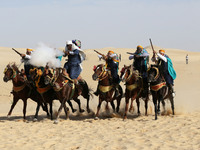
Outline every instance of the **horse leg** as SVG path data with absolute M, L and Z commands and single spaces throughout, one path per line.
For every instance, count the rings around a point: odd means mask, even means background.
M 66 100 L 66 99 L 65 97 L 61 103 L 60 108 L 59 106 L 58 112 L 56 116 L 56 119 L 54 120 L 54 124 L 58 124 L 58 119 L 63 107 L 64 107 Z
M 113 112 L 115 112 L 115 105 L 113 101 L 110 102 L 113 109 Z
M 91 111 L 89 107 L 89 105 L 90 95 L 88 95 L 87 100 L 87 112 L 90 113 Z
M 43 104 L 45 105 L 41 104 L 44 111 L 46 111 L 48 117 L 49 116 L 50 116 L 48 109 L 47 103 L 45 103 Z
M 72 104 L 70 100 L 67 101 L 67 102 L 71 108 L 73 113 L 77 111 L 78 110 L 74 109 Z
M 124 116 L 124 120 L 127 119 L 127 114 L 129 103 L 129 98 L 126 97 L 126 98 L 125 102 L 126 100 L 125 111 Z
M 171 95 L 170 99 L 172 112 L 173 116 L 175 114 L 174 111 L 174 99 Z
M 161 100 L 164 112 L 164 114 L 166 114 L 165 103 L 165 102 L 162 98 L 162 102 Z
M 64 110 L 66 115 L 66 119 L 69 119 L 69 109 L 66 105 L 65 103 L 64 105 Z
M 161 102 L 160 98 L 158 98 L 157 111 L 158 116 L 160 113 L 160 100 Z
M 155 120 L 157 120 L 157 98 L 153 97 L 154 108 L 155 114 Z
M 50 107 L 50 112 L 51 120 L 53 120 L 53 101 L 52 101 L 49 103 Z
M 78 104 L 79 108 L 79 112 L 82 113 L 85 111 L 85 110 L 81 108 L 81 104 L 80 99 L 76 98 L 74 98 L 74 101 Z
M 131 99 L 131 104 L 130 105 L 129 112 L 133 112 L 133 103 L 134 99 Z
M 9 119 L 10 115 L 11 117 L 12 111 L 17 103 L 19 99 L 18 100 L 15 96 L 13 99 L 13 103 L 12 104 L 9 112 L 7 116 Z
M 98 120 L 99 112 L 101 107 L 102 101 L 99 97 L 99 103 L 97 107 L 97 112 L 95 116 L 95 120 Z
M 139 98 L 136 98 L 137 107 L 138 111 L 138 116 L 140 116 L 141 115 L 140 110 L 140 103 Z
M 117 98 L 117 106 L 116 111 L 118 114 L 120 105 L 121 102 L 121 98 Z
M 145 115 L 147 116 L 148 103 L 148 99 L 149 101 L 148 96 L 145 100 Z
M 40 103 L 38 101 L 37 104 L 36 111 L 33 121 L 37 121 L 39 109 L 40 109 Z
M 27 99 L 25 99 L 23 100 L 24 104 L 23 110 L 24 120 L 26 119 L 26 111 L 27 103 Z

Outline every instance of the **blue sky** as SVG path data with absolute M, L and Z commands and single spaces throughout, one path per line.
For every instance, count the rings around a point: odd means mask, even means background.
M 200 51 L 200 44 L 199 40 L 200 28 L 200 1 L 196 0 L 9 0 L 0 0 L 0 21 L 1 19 L 0 28 L 1 37 L 0 44 L 1 47 L 36 47 L 37 43 L 42 42 L 55 47 L 64 47 L 66 40 L 75 39 L 80 39 L 82 42 L 82 49 L 95 48 L 111 47 L 124 48 L 134 48 L 138 45 L 149 46 L 149 38 L 152 38 L 154 44 L 166 48 L 175 48 L 194 51 Z

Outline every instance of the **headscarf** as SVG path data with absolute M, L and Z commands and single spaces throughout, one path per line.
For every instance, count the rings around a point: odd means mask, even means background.
M 165 54 L 165 50 L 161 49 L 160 51 L 159 49 L 159 53 Z

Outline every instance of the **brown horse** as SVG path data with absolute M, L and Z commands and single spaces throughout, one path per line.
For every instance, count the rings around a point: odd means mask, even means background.
M 119 109 L 121 100 L 123 93 L 121 86 L 119 84 L 119 91 L 120 95 L 118 97 L 114 96 L 117 95 L 113 93 L 115 93 L 115 89 L 112 83 L 110 83 L 111 78 L 111 74 L 110 73 L 103 64 L 101 64 L 96 67 L 94 67 L 94 74 L 92 76 L 93 80 L 97 80 L 99 81 L 98 83 L 99 99 L 99 103 L 97 107 L 97 112 L 95 116 L 95 119 L 98 119 L 100 108 L 103 101 L 106 101 L 108 106 L 108 102 L 110 102 L 114 112 L 115 112 L 115 106 L 113 101 L 116 100 L 117 100 L 117 105 L 116 112 L 119 112 Z
M 11 106 L 10 110 L 8 114 L 8 118 L 11 115 L 12 111 L 17 103 L 19 99 L 23 99 L 22 100 L 24 104 L 23 110 L 24 118 L 24 119 L 26 118 L 26 114 L 27 100 L 29 98 L 36 102 L 37 102 L 36 115 L 35 113 L 34 120 L 37 120 L 39 110 L 40 106 L 40 104 L 47 113 L 49 116 L 46 104 L 44 104 L 44 107 L 41 101 L 41 97 L 39 94 L 31 85 L 27 80 L 25 76 L 20 72 L 17 66 L 16 66 L 14 62 L 13 64 L 8 64 L 4 70 L 4 76 L 3 78 L 4 82 L 9 82 L 7 81 L 12 80 L 13 86 L 13 92 L 12 90 L 13 96 L 13 102 Z
M 139 106 L 140 108 L 140 103 L 139 98 L 140 98 L 144 97 L 145 105 L 145 115 L 147 115 L 148 101 L 148 93 L 147 95 L 143 95 L 142 92 L 143 88 L 142 77 L 139 76 L 139 72 L 135 70 L 134 70 L 132 65 L 128 66 L 125 66 L 125 64 L 121 71 L 120 78 L 123 81 L 121 82 L 125 82 L 126 87 L 125 94 L 126 105 L 125 108 L 124 119 L 127 119 L 127 114 L 129 103 L 129 99 L 131 99 L 131 105 L 129 111 L 131 112 L 133 109 L 133 102 L 136 98 L 137 107 L 138 111 L 138 115 L 140 115 L 140 111 Z
M 55 125 L 56 124 L 58 123 L 58 119 L 63 107 L 67 117 L 68 117 L 69 112 L 68 114 L 69 109 L 67 108 L 65 103 L 71 99 L 74 95 L 75 91 L 75 84 L 68 79 L 66 79 L 66 77 L 61 73 L 59 72 L 61 71 L 57 71 L 57 73 L 55 74 L 57 74 L 55 79 L 52 85 L 51 86 L 53 90 L 53 91 L 56 95 L 61 104 L 58 110 L 58 112 L 54 121 Z M 43 81 L 44 83 L 45 84 L 47 77 L 46 77 L 48 72 L 44 71 Z
M 165 99 L 169 99 L 171 103 L 172 114 L 174 115 L 174 98 L 168 87 L 167 85 L 166 87 L 166 83 L 163 76 L 160 73 L 159 68 L 155 65 L 151 65 L 151 66 L 148 70 L 148 82 L 150 83 L 150 87 L 153 99 L 155 115 L 155 120 L 157 120 L 157 114 L 160 114 L 160 103 L 161 101 L 164 109 L 164 113 L 166 111 L 165 108 Z
M 78 85 L 79 87 L 76 86 L 74 94 L 72 98 L 78 105 L 79 107 L 79 112 L 84 112 L 84 111 L 81 107 L 80 99 L 78 98 L 81 94 L 83 98 L 87 99 L 87 112 L 90 113 L 89 102 L 91 94 L 90 91 L 91 91 L 88 86 L 86 81 L 82 79 L 81 79 L 77 81 L 80 83 Z M 45 69 L 45 84 L 51 84 L 54 88 L 55 90 L 55 82 L 58 77 L 60 74 L 64 77 L 69 80 L 71 80 L 71 82 L 73 82 L 72 80 L 61 72 L 61 69 L 63 72 L 63 69 L 59 68 L 55 69 L 49 69 L 47 66 Z M 70 100 L 66 101 L 69 103 L 70 102 L 71 104 Z M 81 89 L 81 93 L 79 93 L 80 91 Z M 80 90 L 77 89 L 80 88 Z

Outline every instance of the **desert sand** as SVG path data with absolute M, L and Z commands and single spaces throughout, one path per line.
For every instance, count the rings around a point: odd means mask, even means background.
M 113 115 L 111 110 L 110 114 L 105 112 L 105 102 L 102 106 L 100 120 L 94 120 L 94 115 L 98 102 L 98 98 L 95 96 L 90 102 L 90 106 L 94 113 L 88 114 L 85 111 L 83 114 L 75 113 L 74 114 L 70 113 L 70 119 L 65 121 L 65 116 L 63 112 L 58 124 L 54 124 L 46 115 L 42 110 L 39 113 L 39 119 L 37 122 L 33 122 L 33 116 L 35 112 L 36 104 L 32 101 L 28 99 L 27 116 L 27 120 L 23 121 L 23 115 L 22 111 L 23 105 L 22 101 L 19 101 L 14 110 L 10 118 L 6 117 L 12 103 L 12 96 L 10 92 L 12 89 L 12 82 L 4 83 L 3 80 L 3 70 L 9 62 L 14 62 L 22 68 L 23 68 L 23 64 L 21 65 L 19 56 L 9 48 L 1 47 L 0 50 L 0 71 L 0 130 L 0 150 L 7 149 L 22 149 L 37 150 L 41 149 L 58 150 L 73 150 L 77 149 L 96 150 L 155 150 L 196 150 L 200 149 L 200 100 L 199 96 L 200 92 L 200 72 L 199 68 L 200 62 L 200 53 L 182 50 L 165 48 L 167 54 L 169 55 L 173 62 L 174 67 L 177 73 L 177 78 L 175 81 L 175 89 L 176 93 L 175 102 L 175 116 L 171 115 L 170 102 L 167 102 L 168 115 L 164 115 L 158 116 L 158 120 L 154 121 L 154 110 L 152 100 L 149 103 L 148 116 L 144 116 L 144 105 L 141 99 L 141 116 L 137 116 L 136 111 L 136 105 L 134 101 L 135 112 L 128 114 L 128 119 L 124 122 L 121 115 L 124 111 L 124 98 L 122 99 L 120 111 L 119 115 Z M 104 62 L 98 60 L 97 54 L 91 49 L 84 50 L 87 56 L 87 60 L 83 62 L 83 69 L 82 76 L 88 83 L 91 88 L 95 90 L 98 82 L 92 80 L 93 66 Z M 105 54 L 109 50 L 113 50 L 122 56 L 122 60 L 120 63 L 120 70 L 124 64 L 128 65 L 132 63 L 128 58 L 129 55 L 125 52 L 134 52 L 135 49 L 121 48 L 110 48 L 95 49 Z M 184 59 L 187 53 L 189 56 L 189 63 L 187 66 Z M 53 111 L 57 111 L 59 103 L 55 101 Z M 81 97 L 82 106 L 85 110 L 86 101 Z M 15 48 L 21 52 L 25 54 L 25 48 Z M 152 55 L 152 51 L 150 47 L 146 47 L 147 51 Z M 155 45 L 157 52 L 160 48 Z M 73 104 L 77 109 L 77 104 L 73 103 Z M 65 61 L 63 57 L 62 66 Z M 120 84 L 124 87 L 123 83 Z

